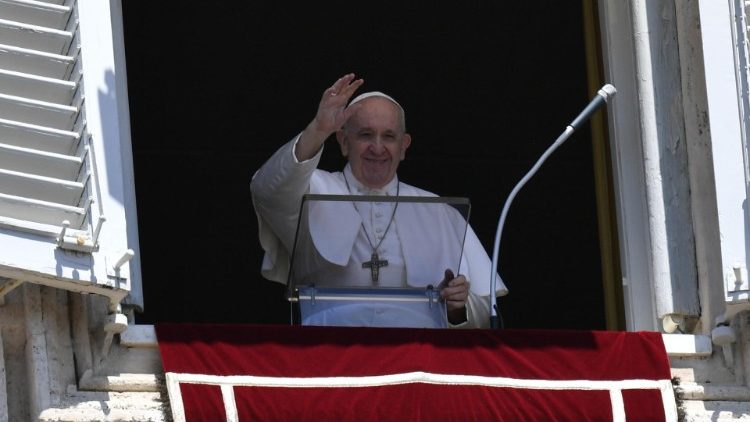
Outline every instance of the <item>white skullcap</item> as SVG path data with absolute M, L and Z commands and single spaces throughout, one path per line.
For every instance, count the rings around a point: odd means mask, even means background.
M 372 97 L 379 97 L 387 99 L 397 105 L 403 112 L 403 108 L 395 99 L 388 95 L 378 91 L 367 92 L 363 93 L 352 99 L 349 105 L 352 105 L 365 99 Z

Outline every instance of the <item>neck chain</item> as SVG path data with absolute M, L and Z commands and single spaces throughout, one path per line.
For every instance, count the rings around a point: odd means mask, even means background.
M 394 220 L 395 215 L 399 202 L 397 200 L 393 209 L 390 219 L 382 236 L 377 245 L 373 245 L 373 244 L 362 220 L 361 226 L 367 240 L 372 249 L 371 261 L 362 262 L 362 268 L 369 268 L 371 272 L 371 278 L 374 283 L 378 283 L 379 273 L 379 268 L 388 265 L 388 261 L 379 259 L 379 256 L 377 251 L 384 240 Z M 351 194 L 350 186 L 344 172 L 343 174 L 345 182 L 348 191 Z M 397 179 L 396 197 L 398 200 L 400 189 L 400 184 Z M 351 202 L 354 208 L 359 213 L 358 209 L 355 202 Z

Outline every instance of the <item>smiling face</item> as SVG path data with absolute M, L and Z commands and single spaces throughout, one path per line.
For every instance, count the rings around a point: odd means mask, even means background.
M 406 150 L 410 146 L 411 138 L 405 131 L 404 119 L 399 106 L 384 97 L 370 97 L 361 101 L 362 106 L 345 124 L 342 129 L 337 132 L 337 138 L 343 155 L 348 158 L 353 175 L 364 185 L 370 188 L 381 188 L 390 182 L 394 177 L 400 161 L 404 159 Z

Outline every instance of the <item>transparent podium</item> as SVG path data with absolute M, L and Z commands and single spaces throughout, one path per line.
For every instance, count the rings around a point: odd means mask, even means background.
M 471 207 L 468 198 L 446 197 L 320 195 L 310 194 L 303 197 L 292 252 L 288 283 L 288 299 L 297 305 L 297 322 L 302 325 L 437 328 L 447 327 L 445 303 L 439 297 L 448 270 L 459 275 L 462 265 L 463 249 Z

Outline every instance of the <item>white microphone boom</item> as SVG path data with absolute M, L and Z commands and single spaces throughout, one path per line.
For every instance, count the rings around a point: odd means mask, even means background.
M 529 181 L 549 156 L 574 133 L 578 126 L 588 120 L 592 114 L 607 102 L 609 98 L 613 97 L 616 93 L 615 87 L 610 84 L 605 84 L 597 93 L 597 94 L 580 114 L 569 124 L 563 132 L 547 150 L 542 155 L 531 169 L 519 182 L 513 189 L 506 200 L 502 210 L 498 225 L 494 242 L 490 280 L 490 299 L 491 303 L 490 310 L 490 324 L 491 328 L 498 328 L 498 315 L 496 289 L 498 279 L 502 280 L 500 276 L 497 272 L 498 256 L 503 227 L 510 206 L 513 200 L 522 187 Z

